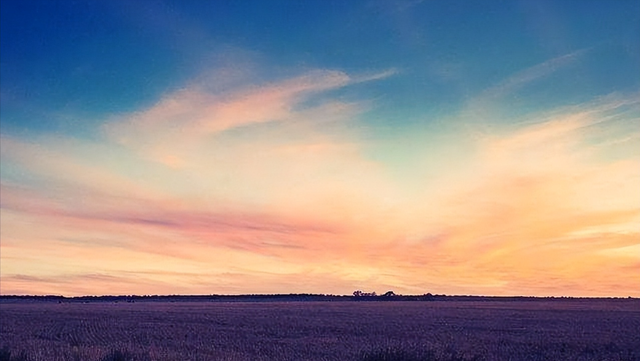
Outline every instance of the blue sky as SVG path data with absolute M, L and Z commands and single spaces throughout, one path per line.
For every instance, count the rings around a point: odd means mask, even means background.
M 95 119 L 107 112 L 129 111 L 148 104 L 168 90 L 177 88 L 220 62 L 256 61 L 266 68 L 262 76 L 319 67 L 361 72 L 397 69 L 400 74 L 386 82 L 370 85 L 366 91 L 369 97 L 383 98 L 381 107 L 391 113 L 411 112 L 410 118 L 446 107 L 455 107 L 478 91 L 490 87 L 522 69 L 577 51 L 590 53 L 568 69 L 540 82 L 545 91 L 526 89 L 520 97 L 534 96 L 536 102 L 522 102 L 530 108 L 542 103 L 578 102 L 607 92 L 637 90 L 639 66 L 638 19 L 640 7 L 636 2 L 618 0 L 610 3 L 602 1 L 495 2 L 439 1 L 276 2 L 255 1 L 202 3 L 196 2 L 158 2 L 8 1 L 3 5 L 2 32 L 2 92 L 4 113 L 13 115 L 4 120 L 5 125 L 38 129 L 74 128 L 78 124 L 65 124 L 65 114 L 80 113 Z M 64 119 L 50 119 L 52 111 Z M 563 95 L 559 101 L 556 92 Z
M 640 2 L 628 0 L 546 1 L 127 1 L 2 1 L 0 15 L 0 132 L 2 136 L 2 293 L 103 293 L 110 288 L 123 294 L 134 288 L 153 293 L 205 293 L 217 282 L 217 292 L 334 292 L 391 287 L 402 292 L 423 292 L 604 295 L 637 293 L 638 240 L 639 194 L 631 185 L 639 179 L 635 167 L 639 164 Z M 529 262 L 532 250 L 554 261 L 543 267 Z M 586 283 L 601 268 L 606 269 L 595 287 Z M 80 255 L 95 262 L 69 268 Z M 69 286 L 69 279 L 83 280 L 96 286 Z M 33 247 L 45 249 L 41 259 L 28 254 Z M 142 265 L 117 261 L 121 252 Z M 310 277 L 317 280 L 306 288 L 295 282 Z M 621 273 L 618 283 L 605 278 Z

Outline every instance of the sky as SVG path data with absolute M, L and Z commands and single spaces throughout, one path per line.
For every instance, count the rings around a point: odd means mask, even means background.
M 640 2 L 631 0 L 485 1 L 388 0 L 326 1 L 175 1 L 3 0 L 0 4 L 0 295 L 250 294 L 295 293 L 351 294 L 354 290 L 416 294 L 442 294 L 640 297 Z

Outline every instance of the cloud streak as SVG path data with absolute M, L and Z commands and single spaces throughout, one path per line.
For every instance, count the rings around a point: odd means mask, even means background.
M 203 141 L 218 133 L 245 126 L 272 122 L 295 121 L 316 121 L 320 118 L 335 119 L 336 111 L 340 112 L 355 105 L 333 100 L 310 107 L 304 106 L 304 102 L 312 97 L 321 93 L 342 88 L 348 85 L 383 79 L 395 74 L 395 70 L 389 70 L 377 73 L 354 77 L 339 71 L 315 70 L 299 76 L 271 83 L 239 89 L 228 89 L 224 92 L 211 92 L 202 87 L 196 86 L 179 90 L 167 96 L 151 108 L 141 112 L 127 115 L 120 121 L 111 122 L 105 126 L 106 133 L 117 142 L 126 146 L 156 153 L 168 146 Z M 165 156 L 160 159 L 166 163 L 176 165 L 181 162 L 177 156 Z
M 480 98 L 485 100 L 494 99 L 504 96 L 538 80 L 544 78 L 577 61 L 587 53 L 590 49 L 581 49 L 546 61 L 518 72 L 500 83 L 487 89 L 481 93 Z

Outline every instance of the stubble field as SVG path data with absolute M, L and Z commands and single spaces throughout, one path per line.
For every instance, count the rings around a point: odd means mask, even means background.
M 208 302 L 68 303 L 32 302 L 0 303 L 0 359 L 41 361 L 194 360 L 352 360 L 356 361 L 479 360 L 579 360 L 640 361 L 640 301 L 633 299 L 594 300 L 581 300 L 397 302 Z

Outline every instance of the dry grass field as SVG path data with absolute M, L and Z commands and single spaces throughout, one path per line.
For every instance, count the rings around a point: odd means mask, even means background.
M 640 301 L 635 299 L 585 300 L 387 302 L 166 302 L 106 303 L 0 302 L 0 360 L 62 361 L 185 360 L 319 360 L 390 361 L 516 360 L 527 361 L 540 360 L 629 361 L 640 360 Z

